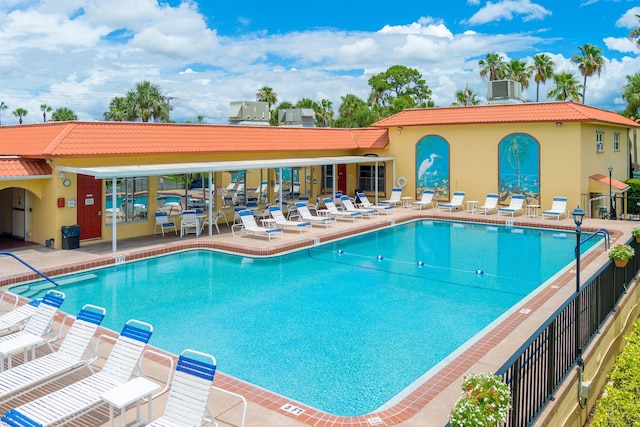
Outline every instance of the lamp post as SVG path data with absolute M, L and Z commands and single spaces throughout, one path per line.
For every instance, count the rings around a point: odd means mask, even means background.
M 616 219 L 616 215 L 614 203 L 612 195 L 612 175 L 613 167 L 609 165 L 608 169 L 609 173 L 609 186 L 610 206 L 610 213 L 609 218 L 612 219 Z
M 580 332 L 581 329 L 580 324 L 580 268 L 581 244 L 581 226 L 585 213 L 578 205 L 572 212 L 573 219 L 576 226 L 576 245 L 575 249 L 576 265 L 576 289 L 574 306 L 575 308 L 575 346 L 576 356 L 578 364 L 582 363 L 581 359 Z

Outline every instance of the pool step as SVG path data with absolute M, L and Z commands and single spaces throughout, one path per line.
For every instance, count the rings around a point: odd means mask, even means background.
M 29 284 L 19 285 L 11 288 L 11 292 L 15 293 L 24 297 L 31 299 L 37 295 L 46 291 L 57 287 L 51 282 L 46 281 L 35 284 Z M 55 283 L 60 286 L 65 285 L 74 284 L 80 282 L 97 278 L 97 274 L 88 273 L 70 277 L 65 277 L 58 279 L 54 279 Z

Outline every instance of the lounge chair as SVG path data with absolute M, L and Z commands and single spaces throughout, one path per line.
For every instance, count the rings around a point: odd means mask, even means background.
M 241 224 L 235 224 L 231 227 L 233 236 L 236 236 L 235 229 L 241 226 L 239 236 L 247 235 L 266 236 L 270 241 L 274 237 L 284 238 L 283 231 L 281 228 L 267 228 L 258 226 L 251 212 L 246 210 L 243 210 L 238 212 L 241 222 Z
M 375 205 L 370 202 L 365 194 L 361 192 L 357 192 L 356 195 L 359 202 L 356 207 L 367 209 L 376 209 L 379 213 L 382 212 L 386 213 L 388 215 L 392 213 L 394 206 L 389 204 L 381 205 Z
M 305 231 L 311 231 L 312 227 L 311 222 L 307 221 L 291 221 L 286 219 L 279 206 L 270 206 L 269 209 L 271 215 L 275 221 L 276 225 L 280 227 L 284 227 L 296 229 L 301 233 Z
M 425 190 L 422 195 L 420 201 L 414 201 L 410 203 L 410 208 L 417 207 L 421 210 L 424 208 L 433 208 L 435 204 L 434 200 L 433 202 L 434 191 L 430 190 Z
M 195 210 L 185 210 L 182 214 L 182 219 L 180 229 L 180 238 L 192 232 L 198 236 L 199 236 L 201 228 L 200 227 L 198 218 Z
M 374 216 L 378 216 L 378 210 L 374 209 L 360 208 L 356 208 L 353 204 L 351 200 L 348 196 L 342 196 L 341 199 L 342 203 L 345 208 L 346 212 L 359 212 L 365 217 L 370 219 Z
M 37 310 L 37 308 L 41 301 L 41 299 L 37 299 L 31 301 L 1 315 L 0 318 L 0 336 L 17 331 Z M 16 304 L 19 298 L 16 295 Z
M 338 210 L 336 206 L 329 197 L 322 200 L 326 208 L 318 211 L 336 219 L 349 219 L 355 222 L 357 218 L 358 219 L 362 219 L 363 216 L 361 212 L 350 212 L 342 211 Z
M 54 316 L 60 306 L 64 300 L 65 296 L 62 292 L 51 290 L 44 297 L 42 301 L 38 306 L 36 311 L 21 330 L 11 333 L 0 338 L 0 371 L 2 371 L 4 366 L 4 361 L 8 360 L 8 367 L 11 368 L 11 359 L 13 354 L 25 352 L 29 349 L 35 354 L 35 348 L 48 343 L 44 337 L 51 332 L 51 327 Z
M 521 214 L 524 213 L 524 195 L 518 194 L 512 196 L 508 207 L 503 207 L 498 209 L 499 215 L 509 215 L 512 217 L 519 213 Z
M 5 413 L 1 420 L 3 425 L 15 427 L 43 427 L 70 421 L 105 404 L 100 396 L 104 393 L 128 382 L 139 365 L 144 350 L 153 330 L 152 326 L 146 323 L 135 320 L 130 320 L 125 325 L 101 371 L 58 390 L 29 402 Z
M 463 207 L 463 203 L 465 195 L 465 192 L 460 191 L 458 192 L 454 192 L 453 196 L 450 203 L 438 203 L 438 210 L 447 211 L 451 213 L 455 210 L 462 209 Z
M 301 218 L 306 221 L 319 223 L 324 224 L 328 228 L 331 224 L 336 224 L 336 220 L 334 217 L 330 217 L 326 216 L 324 217 L 312 215 L 306 203 L 296 203 L 296 208 L 300 217 Z
M 496 193 L 489 193 L 486 197 L 485 201 L 483 206 L 475 207 L 474 213 L 487 215 L 488 214 L 498 210 L 497 204 L 498 206 L 499 195 Z
M 401 202 L 402 188 L 398 187 L 399 188 L 393 188 L 392 191 L 391 196 L 388 200 L 380 201 L 377 203 L 380 205 L 394 205 L 392 206 L 399 205 Z
M 175 222 L 169 220 L 167 212 L 155 212 L 155 218 L 156 222 L 155 225 L 154 234 L 158 234 L 158 227 L 164 237 L 165 234 L 165 230 L 170 231 L 172 228 L 174 232 L 177 236 L 177 228 Z
M 87 304 L 82 308 L 57 351 L 17 366 L 0 373 L 0 403 L 13 399 L 26 393 L 33 389 L 47 384 L 60 376 L 70 373 L 82 367 L 87 366 L 97 358 L 95 354 L 85 358 L 86 350 L 103 319 L 106 311 L 104 308 Z
M 542 212 L 542 219 L 548 218 L 551 219 L 556 219 L 559 221 L 561 217 L 565 217 L 569 214 L 566 207 L 567 205 L 567 197 L 554 197 L 553 200 L 552 205 L 550 209 Z

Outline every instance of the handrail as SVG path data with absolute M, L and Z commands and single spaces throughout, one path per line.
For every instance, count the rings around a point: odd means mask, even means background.
M 9 252 L 0 252 L 0 255 L 4 255 L 9 256 L 15 259 L 22 264 L 46 280 L 50 282 L 55 286 L 59 286 L 59 284 L 55 282 L 55 281 L 26 262 L 14 254 Z
M 581 245 L 598 235 L 600 235 L 604 238 L 605 242 L 605 250 L 608 250 L 610 247 L 610 235 L 608 230 L 603 228 L 601 228 L 587 237 L 587 238 L 581 241 L 580 244 Z

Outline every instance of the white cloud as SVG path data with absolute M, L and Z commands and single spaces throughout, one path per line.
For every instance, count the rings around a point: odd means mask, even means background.
M 633 42 L 628 38 L 624 38 L 608 37 L 603 39 L 604 42 L 608 49 L 624 53 L 631 53 L 640 54 L 640 49 L 635 42 Z
M 640 7 L 633 7 L 625 12 L 615 23 L 616 27 L 631 29 L 634 29 L 640 26 L 640 22 L 636 16 L 636 15 L 640 15 Z
M 551 16 L 551 12 L 543 7 L 528 0 L 503 0 L 495 3 L 489 2 L 465 22 L 472 25 L 478 25 L 503 20 L 512 20 L 516 16 L 522 16 L 522 21 L 541 20 L 547 16 Z
M 452 39 L 454 34 L 441 22 L 429 17 L 423 17 L 417 22 L 412 23 L 408 25 L 400 25 L 394 26 L 386 25 L 378 32 L 383 33 L 412 34 L 427 35 L 437 37 L 442 37 Z

